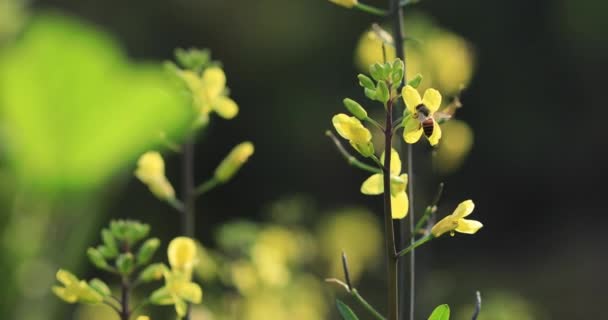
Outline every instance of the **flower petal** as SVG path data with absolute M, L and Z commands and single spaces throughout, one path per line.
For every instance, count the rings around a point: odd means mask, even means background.
M 381 174 L 374 174 L 364 181 L 361 187 L 361 193 L 368 195 L 378 195 L 383 193 L 384 191 L 383 180 L 383 175 Z
M 176 237 L 170 242 L 167 250 L 168 254 L 168 259 L 170 264 L 172 268 L 187 273 L 191 271 L 196 262 L 196 258 L 197 250 L 195 242 L 191 238 L 185 237 Z
M 442 98 L 441 94 L 435 89 L 430 88 L 425 91 L 425 93 L 422 102 L 429 110 L 431 114 L 437 111 L 439 108 L 441 104 Z
M 151 294 L 149 299 L 152 304 L 159 305 L 169 305 L 174 304 L 174 300 L 169 289 L 165 286 L 156 290 Z
M 405 173 L 399 176 L 392 176 L 391 179 L 391 194 L 395 195 L 396 194 L 405 191 L 407 187 L 408 181 L 408 177 Z
M 59 269 L 56 274 L 56 276 L 57 280 L 65 286 L 69 286 L 79 282 L 78 278 L 68 271 L 63 269 Z
M 202 299 L 202 291 L 199 285 L 195 283 L 190 282 L 190 283 L 183 284 L 180 288 L 178 294 L 180 298 L 189 302 L 197 304 L 201 303 Z
M 391 197 L 391 201 L 392 217 L 394 219 L 402 219 L 406 217 L 408 213 L 409 207 L 409 200 L 407 195 L 405 192 L 401 192 Z
M 456 219 L 451 215 L 445 217 L 434 225 L 431 230 L 431 232 L 433 236 L 438 237 L 442 235 L 447 232 L 453 231 L 458 225 L 457 219 Z
M 406 85 L 402 90 L 402 96 L 406 106 L 407 110 L 412 114 L 416 112 L 416 107 L 422 103 L 422 100 L 419 93 L 416 89 L 409 85 Z
M 348 140 L 356 144 L 364 145 L 371 141 L 372 136 L 370 131 L 355 117 L 350 117 L 345 114 L 339 114 L 332 117 L 332 122 L 335 128 L 339 135 Z
M 406 143 L 413 144 L 417 142 L 420 138 L 423 133 L 423 129 L 419 121 L 410 115 L 408 115 L 404 120 L 404 126 L 403 137 Z
M 454 230 L 461 233 L 470 234 L 475 234 L 479 229 L 483 227 L 483 225 L 481 222 L 474 220 L 460 219 L 458 222 L 458 227 Z
M 227 97 L 221 96 L 214 101 L 213 110 L 221 117 L 225 119 L 232 119 L 238 114 L 239 110 L 238 105 L 231 99 Z
M 202 84 L 210 100 L 214 99 L 221 95 L 225 88 L 226 81 L 226 77 L 224 72 L 221 68 L 215 67 L 211 67 L 206 69 L 203 73 L 202 78 Z
M 78 296 L 72 291 L 66 289 L 66 288 L 58 286 L 53 286 L 52 289 L 53 293 L 58 297 L 64 301 L 71 304 L 74 303 L 78 302 Z
M 428 137 L 429 143 L 430 141 L 431 146 L 433 146 L 437 145 L 440 139 L 441 139 L 442 133 L 440 125 L 436 122 L 438 121 L 434 121 L 433 123 L 434 129 L 433 127 L 433 132 L 430 137 Z
M 469 215 L 473 212 L 475 206 L 472 200 L 467 200 L 462 202 L 461 202 L 451 215 L 452 216 L 457 219 L 459 219 L 465 217 Z
M 186 302 L 178 298 L 176 298 L 175 301 L 175 309 L 177 314 L 180 318 L 180 319 L 186 315 L 187 311 L 187 306 Z
M 400 174 L 402 167 L 402 163 L 398 152 L 393 148 L 391 148 L 391 158 L 390 171 L 391 175 L 395 175 L 395 176 Z M 384 151 L 381 156 L 381 161 L 384 165 L 385 157 Z

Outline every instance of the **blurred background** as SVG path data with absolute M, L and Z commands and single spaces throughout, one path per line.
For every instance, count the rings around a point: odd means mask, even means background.
M 76 307 L 64 304 L 49 293 L 57 268 L 66 267 L 82 277 L 99 276 L 86 260 L 85 249 L 99 243 L 98 230 L 114 218 L 145 220 L 165 243 L 179 233 L 179 219 L 171 208 L 155 199 L 132 174 L 138 156 L 150 148 L 164 150 L 168 176 L 175 186 L 181 186 L 181 156 L 162 148 L 157 135 L 162 130 L 179 141 L 187 119 L 187 101 L 164 93 L 167 83 L 160 63 L 171 58 L 175 47 L 211 48 L 214 58 L 222 61 L 232 96 L 242 110 L 232 122 L 215 118 L 197 144 L 196 181 L 205 181 L 232 146 L 246 139 L 255 142 L 256 152 L 234 180 L 198 200 L 197 235 L 207 256 L 197 272 L 205 293 L 203 306 L 195 310 L 194 319 L 337 319 L 332 302 L 336 296 L 353 304 L 340 288 L 322 281 L 328 277 L 341 277 L 339 253 L 346 249 L 358 289 L 383 311 L 384 269 L 382 252 L 381 199 L 360 195 L 358 186 L 369 175 L 348 166 L 325 135 L 333 115 L 343 111 L 341 100 L 346 96 L 365 101 L 355 76 L 381 57 L 377 40 L 368 33 L 371 23 L 384 22 L 355 10 L 346 10 L 322 0 L 192 1 L 128 1 L 0 0 L 0 270 L 4 280 L 0 290 L 0 317 L 4 319 L 114 319 L 105 307 Z M 438 87 L 449 101 L 465 85 L 456 119 L 444 124 L 444 141 L 435 152 L 424 144 L 416 147 L 416 210 L 421 213 L 440 181 L 447 183 L 438 215 L 448 215 L 460 201 L 471 198 L 477 203 L 474 217 L 485 225 L 476 236 L 444 237 L 418 252 L 418 317 L 423 320 L 437 303 L 450 303 L 455 319 L 470 319 L 475 290 L 481 290 L 484 303 L 480 319 L 567 319 L 602 318 L 608 264 L 604 192 L 608 161 L 601 131 L 608 112 L 604 105 L 605 68 L 608 61 L 608 3 L 599 0 L 507 1 L 489 3 L 481 0 L 427 0 L 406 9 L 408 78 L 419 72 L 424 75 L 423 87 Z M 169 308 L 153 308 L 145 311 L 157 318 L 168 317 Z M 384 1 L 368 0 L 369 4 L 385 7 Z

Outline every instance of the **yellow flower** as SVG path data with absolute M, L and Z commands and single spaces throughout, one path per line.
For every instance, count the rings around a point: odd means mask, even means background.
M 402 219 L 407 216 L 409 207 L 409 200 L 406 191 L 408 180 L 407 174 L 400 174 L 402 165 L 398 153 L 395 149 L 391 149 L 391 165 L 390 169 L 391 179 L 391 199 L 392 219 Z M 379 173 L 371 176 L 362 183 L 361 190 L 362 193 L 368 195 L 378 195 L 384 193 L 383 174 Z M 383 154 L 381 159 L 384 164 L 384 154 Z
M 225 119 L 232 119 L 237 115 L 239 110 L 238 106 L 232 99 L 227 96 L 226 83 L 226 77 L 224 71 L 218 67 L 208 67 L 200 76 L 194 72 L 189 70 L 181 71 L 180 75 L 193 95 L 193 104 L 195 109 L 199 115 L 199 122 L 206 123 L 211 112 L 215 112 L 221 117 Z
M 439 141 L 441 137 L 441 129 L 437 122 L 433 119 L 433 115 L 440 107 L 442 98 L 441 94 L 436 90 L 431 88 L 426 90 L 422 99 L 417 90 L 408 84 L 402 90 L 402 94 L 408 113 L 403 122 L 404 128 L 403 136 L 406 143 L 412 144 L 417 142 L 424 133 L 432 146 L 435 146 Z M 423 128 L 423 123 L 429 122 L 429 127 Z
M 478 221 L 463 219 L 474 211 L 474 204 L 472 200 L 468 200 L 461 202 L 451 215 L 447 216 L 434 225 L 431 232 L 436 238 L 449 231 L 452 236 L 457 232 L 468 234 L 473 234 L 483 227 L 482 223 Z
M 66 302 L 71 303 L 81 302 L 82 303 L 95 304 L 103 302 L 103 296 L 98 292 L 89 286 L 84 280 L 80 280 L 71 273 L 65 270 L 59 269 L 56 275 L 57 280 L 64 286 L 53 286 L 52 291 L 53 289 L 54 294 Z
M 138 161 L 138 166 L 135 172 L 136 177 L 145 184 L 146 184 L 152 193 L 159 198 L 164 200 L 175 198 L 175 192 L 171 184 L 165 176 L 165 167 L 163 158 L 158 152 L 150 151 L 141 156 Z
M 185 237 L 177 237 L 172 240 L 169 244 L 168 249 L 168 259 L 172 270 L 178 271 L 190 277 L 193 268 L 197 262 L 197 250 L 196 243 L 191 238 Z
M 371 156 L 374 152 L 374 148 L 371 141 L 372 137 L 371 132 L 362 124 L 360 120 L 355 117 L 350 117 L 345 114 L 337 114 L 332 118 L 332 122 L 338 134 L 349 141 L 352 147 L 365 157 Z
M 229 154 L 222 161 L 216 169 L 214 175 L 217 180 L 224 182 L 229 181 L 243 165 L 254 152 L 254 146 L 251 142 L 247 141 L 241 143 L 233 148 Z
M 188 302 L 198 304 L 202 302 L 202 290 L 199 285 L 190 281 L 190 276 L 176 270 L 164 271 L 165 286 L 153 292 L 150 297 L 150 301 L 154 304 L 159 305 L 174 305 L 177 314 L 180 318 L 186 315 Z
M 358 1 L 356 0 L 328 0 L 331 2 L 337 5 L 342 6 L 347 8 L 351 8 L 358 4 Z
M 150 318 L 149 317 L 144 315 L 141 315 L 137 317 L 136 320 L 150 320 Z

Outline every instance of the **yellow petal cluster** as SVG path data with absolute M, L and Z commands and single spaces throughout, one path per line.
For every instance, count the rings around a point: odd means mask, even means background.
M 104 297 L 98 292 L 89 286 L 84 280 L 80 280 L 70 272 L 60 269 L 56 274 L 56 279 L 64 286 L 53 286 L 52 291 L 58 297 L 68 303 L 74 303 L 78 302 L 92 304 L 102 303 Z
M 391 149 L 391 165 L 390 169 L 391 179 L 391 199 L 392 219 L 402 219 L 407 216 L 409 207 L 409 199 L 406 190 L 408 182 L 408 174 L 401 174 L 402 166 L 401 160 L 398 153 L 395 149 Z M 378 195 L 384 193 L 383 174 L 379 173 L 371 176 L 362 183 L 361 188 L 361 193 L 368 195 Z M 381 160 L 383 164 L 385 156 L 383 153 Z
M 177 237 L 171 241 L 168 247 L 168 258 L 171 270 L 163 270 L 163 276 L 165 280 L 165 285 L 151 294 L 150 299 L 151 302 L 158 305 L 174 305 L 177 314 L 180 318 L 186 315 L 188 302 L 196 304 L 201 303 L 202 299 L 202 290 L 198 284 L 192 282 L 192 270 L 197 262 L 197 246 L 193 239 L 186 237 Z
M 328 0 L 331 2 L 337 5 L 342 6 L 347 8 L 351 8 L 358 4 L 358 1 L 356 0 Z
M 255 149 L 253 144 L 248 141 L 241 143 L 234 147 L 231 151 L 223 160 L 216 169 L 214 175 L 217 180 L 221 182 L 225 182 L 231 179 L 238 171 L 254 152 Z
M 358 118 L 344 114 L 337 114 L 331 119 L 334 127 L 340 136 L 349 141 L 352 147 L 365 157 L 371 156 L 374 152 L 374 148 L 371 141 L 372 137 L 371 133 L 361 122 Z
M 422 121 L 426 118 L 416 108 L 422 105 L 428 109 L 429 113 L 428 117 L 432 118 L 434 113 L 438 110 L 441 104 L 442 98 L 441 94 L 437 90 L 430 88 L 426 90 L 423 97 L 421 97 L 417 90 L 408 84 L 402 90 L 402 96 L 405 103 L 408 114 L 405 118 L 403 123 L 404 127 L 403 137 L 406 143 L 412 144 L 417 142 L 423 134 Z M 433 119 L 433 132 L 427 138 L 432 146 L 436 146 L 442 136 L 441 128 L 435 120 Z
M 193 96 L 193 105 L 199 116 L 199 123 L 203 124 L 207 123 L 210 112 L 214 112 L 224 119 L 232 119 L 238 114 L 239 110 L 238 106 L 232 99 L 227 96 L 226 83 L 226 77 L 224 71 L 218 67 L 209 67 L 203 71 L 202 76 L 190 70 L 180 71 L 179 75 L 186 84 Z
M 482 223 L 478 221 L 465 219 L 464 218 L 472 213 L 475 206 L 472 200 L 466 200 L 459 204 L 452 214 L 447 216 L 434 225 L 430 232 L 434 235 L 432 236 L 438 237 L 448 232 L 453 236 L 455 232 L 469 234 L 473 234 L 483 227 Z
M 160 153 L 153 151 L 148 151 L 139 158 L 137 168 L 135 172 L 136 177 L 143 183 L 146 184 L 152 193 L 159 198 L 164 200 L 175 198 L 175 192 L 171 184 L 165 176 L 165 166 L 164 161 Z

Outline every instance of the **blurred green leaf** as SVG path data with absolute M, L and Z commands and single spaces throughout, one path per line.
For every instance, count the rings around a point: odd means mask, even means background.
M 55 14 L 47 14 L 34 18 L 20 40 L 0 54 L 0 117 L 9 163 L 19 178 L 35 186 L 53 188 L 58 186 L 78 189 L 100 185 L 118 170 L 133 162 L 138 155 L 154 145 L 161 131 L 174 135 L 182 133 L 191 113 L 185 96 L 181 95 L 168 80 L 160 64 L 131 63 L 113 39 L 91 26 L 67 17 Z
M 344 320 L 358 320 L 358 318 L 352 310 L 345 304 L 341 301 L 337 299 L 336 298 L 336 303 L 338 310 L 340 314 Z
M 432 313 L 428 319 L 429 320 L 449 320 L 450 316 L 450 309 L 448 305 L 447 304 L 443 304 L 435 308 L 435 309 Z

